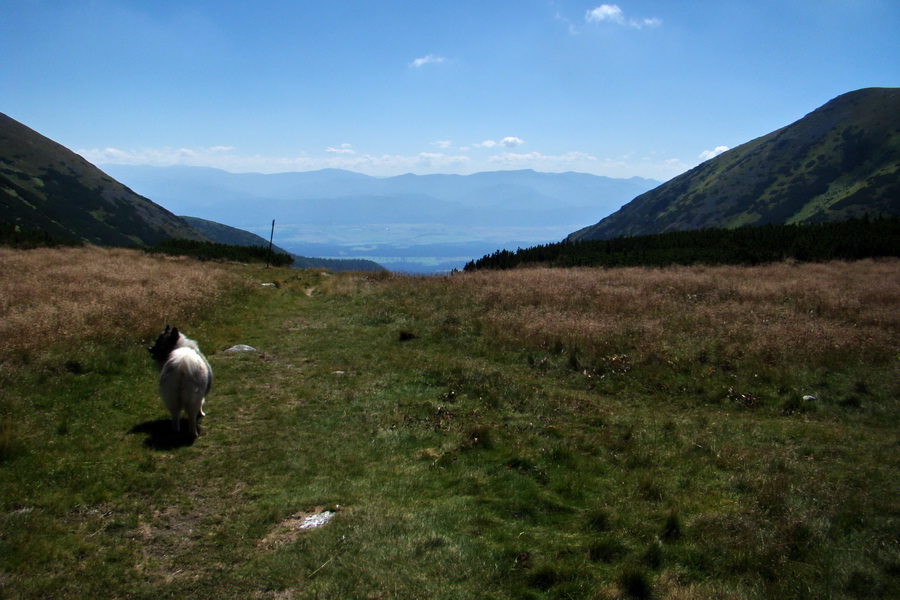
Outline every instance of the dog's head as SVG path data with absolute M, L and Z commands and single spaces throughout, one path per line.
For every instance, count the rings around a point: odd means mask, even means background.
M 154 345 L 148 348 L 149 353 L 153 359 L 161 363 L 165 362 L 170 354 L 177 344 L 180 334 L 177 328 L 170 328 L 167 324 L 165 330 L 158 336 Z

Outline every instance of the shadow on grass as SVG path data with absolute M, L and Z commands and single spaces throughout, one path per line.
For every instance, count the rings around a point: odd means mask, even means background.
M 187 419 L 182 419 L 180 424 L 181 432 L 172 431 L 172 421 L 168 417 L 151 421 L 147 421 L 137 425 L 130 430 L 129 434 L 146 434 L 147 438 L 143 442 L 148 447 L 155 450 L 170 450 L 193 445 L 195 439 L 186 433 L 189 427 Z

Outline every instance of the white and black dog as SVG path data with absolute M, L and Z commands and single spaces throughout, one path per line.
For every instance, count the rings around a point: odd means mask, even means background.
M 172 417 L 174 431 L 180 432 L 180 416 L 182 411 L 187 413 L 191 437 L 198 437 L 197 422 L 199 417 L 206 416 L 202 409 L 205 399 L 211 388 L 213 377 L 212 369 L 204 356 L 200 351 L 197 342 L 186 337 L 175 328 L 167 327 L 158 337 L 154 346 L 148 349 L 160 372 L 159 383 L 159 390 L 162 401 Z

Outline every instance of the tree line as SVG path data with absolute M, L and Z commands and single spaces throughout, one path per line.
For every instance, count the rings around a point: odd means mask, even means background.
M 151 253 L 161 253 L 195 258 L 201 260 L 216 260 L 246 262 L 266 262 L 273 266 L 290 266 L 294 261 L 294 256 L 284 252 L 270 252 L 268 248 L 260 245 L 252 246 L 243 246 L 223 244 L 214 242 L 199 241 L 180 239 L 167 239 L 151 247 L 146 248 L 145 251 Z
M 554 267 L 590 266 L 595 267 L 618 267 L 639 266 L 660 267 L 675 265 L 708 264 L 754 265 L 789 260 L 804 262 L 820 262 L 832 260 L 856 260 L 875 257 L 900 256 L 900 217 L 880 217 L 872 219 L 866 218 L 810 224 L 748 226 L 735 229 L 707 229 L 671 232 L 605 240 L 567 241 L 545 244 L 515 251 L 500 250 L 466 264 L 463 270 L 472 271 L 482 269 L 509 269 L 524 265 L 540 265 Z
M 55 234 L 39 229 L 30 229 L 6 222 L 0 222 L 0 245 L 17 249 L 33 249 L 41 247 L 63 247 L 84 245 L 82 240 Z
M 242 262 L 267 262 L 273 266 L 290 266 L 294 261 L 294 256 L 283 252 L 270 252 L 266 246 L 242 246 L 200 241 L 177 239 L 167 239 L 153 246 L 144 248 L 144 252 L 193 257 L 202 260 L 222 260 Z M 85 242 L 76 238 L 53 234 L 41 229 L 31 229 L 0 221 L 0 245 L 23 250 L 47 247 L 83 246 Z

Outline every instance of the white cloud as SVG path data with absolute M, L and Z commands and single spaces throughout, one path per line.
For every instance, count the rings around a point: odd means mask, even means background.
M 478 147 L 492 149 L 484 152 L 484 156 L 468 155 L 465 146 L 449 152 L 446 147 L 413 154 L 370 154 L 357 151 L 348 143 L 311 155 L 304 152 L 291 156 L 246 155 L 228 146 L 181 148 L 170 147 L 130 150 L 111 148 L 76 150 L 87 160 L 97 165 L 118 164 L 164 166 L 178 165 L 211 167 L 233 172 L 279 173 L 293 171 L 309 171 L 329 168 L 344 169 L 375 176 L 389 176 L 407 173 L 427 174 L 436 173 L 451 173 L 464 174 L 501 169 L 531 169 L 547 172 L 575 171 L 615 177 L 641 176 L 665 181 L 697 165 L 677 159 L 654 155 L 648 159 L 632 154 L 618 157 L 600 158 L 589 153 L 576 151 L 557 154 L 546 154 L 539 152 L 515 152 L 515 138 L 510 137 L 505 145 L 499 140 Z
M 216 168 L 232 172 L 279 173 L 293 171 L 307 171 L 331 168 L 344 169 L 377 176 L 397 175 L 410 172 L 427 173 L 468 172 L 471 160 L 468 156 L 437 152 L 424 152 L 412 155 L 383 154 L 379 155 L 357 153 L 350 144 L 342 144 L 337 147 L 331 147 L 319 156 L 302 155 L 290 157 L 276 157 L 256 155 L 243 155 L 220 147 L 175 148 L 167 147 L 152 149 L 126 150 L 114 148 L 92 149 L 78 149 L 78 153 L 91 163 L 99 165 L 110 164 L 165 166 L 200 166 Z
M 450 147 L 452 143 L 450 140 L 440 140 L 438 141 L 432 142 L 432 146 L 433 145 L 441 149 L 446 149 Z
M 220 160 L 227 157 L 232 150 L 233 146 L 213 146 L 209 147 L 185 148 L 174 148 L 170 147 L 124 150 L 110 147 L 99 149 L 76 150 L 76 152 L 92 163 L 111 163 L 116 164 L 168 166 L 172 165 L 205 166 L 210 160 Z
M 356 154 L 352 147 L 352 144 L 347 143 L 343 143 L 336 147 L 330 147 L 326 148 L 326 152 L 333 154 Z
M 419 58 L 417 58 L 408 64 L 413 68 L 419 68 L 429 64 L 438 64 L 447 62 L 447 59 L 445 57 L 432 54 L 427 54 L 429 55 Z
M 597 161 L 596 157 L 583 152 L 570 152 L 560 155 L 546 155 L 539 152 L 520 153 L 504 152 L 488 158 L 489 163 L 516 168 L 532 168 L 536 170 L 545 170 L 550 171 L 558 169 L 573 170 L 589 170 L 593 163 Z
M 507 136 L 498 141 L 494 140 L 485 140 L 479 143 L 472 144 L 472 146 L 479 148 L 494 148 L 500 146 L 510 148 L 518 147 L 526 143 L 520 138 L 512 136 Z
M 729 147 L 725 146 L 719 146 L 712 150 L 706 150 L 700 153 L 698 157 L 703 160 L 707 160 L 715 157 L 729 150 Z
M 623 26 L 627 26 L 639 29 L 646 27 L 656 27 L 661 26 L 662 22 L 659 18 L 648 18 L 640 19 L 626 18 L 623 11 L 618 5 L 610 4 L 603 4 L 598 7 L 588 11 L 585 16 L 585 21 L 589 23 L 597 23 L 608 22 Z
M 624 24 L 625 21 L 622 10 L 616 5 L 612 5 L 604 4 L 587 12 L 586 19 L 589 22 L 596 22 L 609 21 L 620 24 Z

